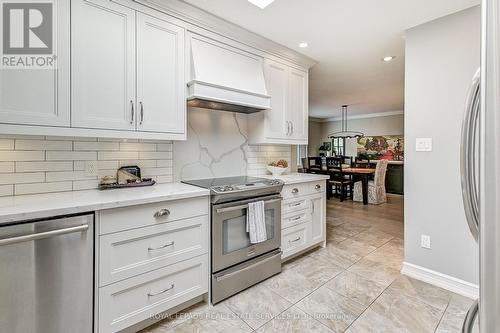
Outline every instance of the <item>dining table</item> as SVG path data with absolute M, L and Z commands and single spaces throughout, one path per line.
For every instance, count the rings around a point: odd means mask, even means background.
M 353 176 L 354 181 L 359 180 L 362 184 L 362 190 L 363 204 L 368 206 L 368 184 L 370 177 L 374 174 L 376 169 L 372 168 L 363 168 L 350 167 L 346 168 L 342 168 L 342 173 Z M 323 167 L 319 168 L 316 168 L 313 167 L 309 169 L 309 173 L 319 173 L 324 174 L 331 175 L 337 172 L 339 172 L 331 169 L 329 170 Z
M 342 169 L 342 173 L 346 174 L 351 175 L 355 178 L 359 179 L 362 183 L 362 191 L 363 203 L 364 205 L 368 205 L 368 183 L 371 175 L 375 174 L 376 169 L 370 168 L 357 168 L 352 167 L 348 168 Z

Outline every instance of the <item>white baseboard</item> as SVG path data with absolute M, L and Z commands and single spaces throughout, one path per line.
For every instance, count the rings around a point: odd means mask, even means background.
M 435 271 L 416 265 L 410 263 L 404 262 L 401 273 L 410 277 L 442 288 L 450 291 L 473 299 L 477 299 L 479 294 L 479 289 L 478 285 Z

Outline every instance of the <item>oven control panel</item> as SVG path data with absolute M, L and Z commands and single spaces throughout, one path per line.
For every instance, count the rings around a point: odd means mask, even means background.
M 243 184 L 230 185 L 216 186 L 212 187 L 211 190 L 217 193 L 226 193 L 236 191 L 245 191 L 255 189 L 275 186 L 279 186 L 284 184 L 281 180 L 271 179 L 260 182 L 255 182 Z

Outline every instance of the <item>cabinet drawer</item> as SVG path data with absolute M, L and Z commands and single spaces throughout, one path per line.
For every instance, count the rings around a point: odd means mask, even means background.
M 104 210 L 100 212 L 100 223 L 99 234 L 101 235 L 153 225 L 157 225 L 162 223 L 169 222 L 192 217 L 209 214 L 209 206 L 208 197 L 177 200 L 144 205 L 133 206 L 122 208 Z M 161 216 L 155 217 L 156 213 L 164 213 Z
M 294 198 L 298 198 L 304 196 L 318 193 L 326 191 L 326 180 L 319 180 L 321 181 L 303 183 L 286 185 L 283 188 L 281 194 L 284 200 Z
M 307 209 L 310 205 L 310 200 L 301 197 L 301 198 L 294 199 L 290 199 L 283 201 L 282 206 L 282 212 L 283 214 L 287 214 Z
M 99 277 L 99 285 L 103 286 L 115 282 L 200 255 L 208 252 L 208 215 L 193 218 L 120 232 L 101 236 L 99 240 L 100 244 Z
M 290 227 L 296 225 L 306 222 L 306 221 L 311 219 L 311 213 L 310 209 L 306 209 L 298 212 L 294 212 L 289 214 L 284 215 L 282 218 L 282 229 L 285 229 Z
M 208 255 L 203 255 L 198 257 L 119 282 L 99 289 L 99 333 L 116 332 L 149 318 L 153 315 L 167 310 L 203 294 L 208 291 Z
M 282 259 L 286 259 L 288 257 L 305 249 L 310 246 L 311 230 L 311 220 L 309 219 L 304 223 L 282 230 Z

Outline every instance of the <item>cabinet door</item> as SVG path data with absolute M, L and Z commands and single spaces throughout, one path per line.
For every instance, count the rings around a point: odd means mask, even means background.
M 135 11 L 107 0 L 72 0 L 72 107 L 71 118 L 73 127 L 110 129 L 119 130 L 135 130 L 136 124 L 136 117 L 134 113 L 135 95 Z
M 69 90 L 70 70 L 69 66 L 70 60 L 70 5 L 68 1 L 54 1 L 54 14 L 56 18 L 53 28 L 55 29 L 53 45 L 53 52 L 56 57 L 56 67 L 52 69 L 0 69 L 0 123 L 27 125 L 37 125 L 70 127 L 70 94 Z
M 297 140 L 308 140 L 308 73 L 290 67 L 289 82 L 289 86 L 288 99 L 289 103 L 287 111 L 287 119 L 292 123 L 291 134 L 291 138 Z
M 326 238 L 326 194 L 314 195 L 316 196 L 311 197 L 311 203 L 312 225 L 312 236 L 311 245 L 316 244 L 320 242 L 324 242 Z
M 265 78 L 267 91 L 271 98 L 271 105 L 272 109 L 264 111 L 265 113 L 266 138 L 286 138 L 288 133 L 288 126 L 286 116 L 286 112 L 288 105 L 288 66 L 277 62 L 266 59 L 265 62 Z
M 138 113 L 138 130 L 145 131 L 176 133 L 184 133 L 185 129 L 186 108 L 184 68 L 184 29 L 177 26 L 141 13 L 137 13 L 137 91 Z

